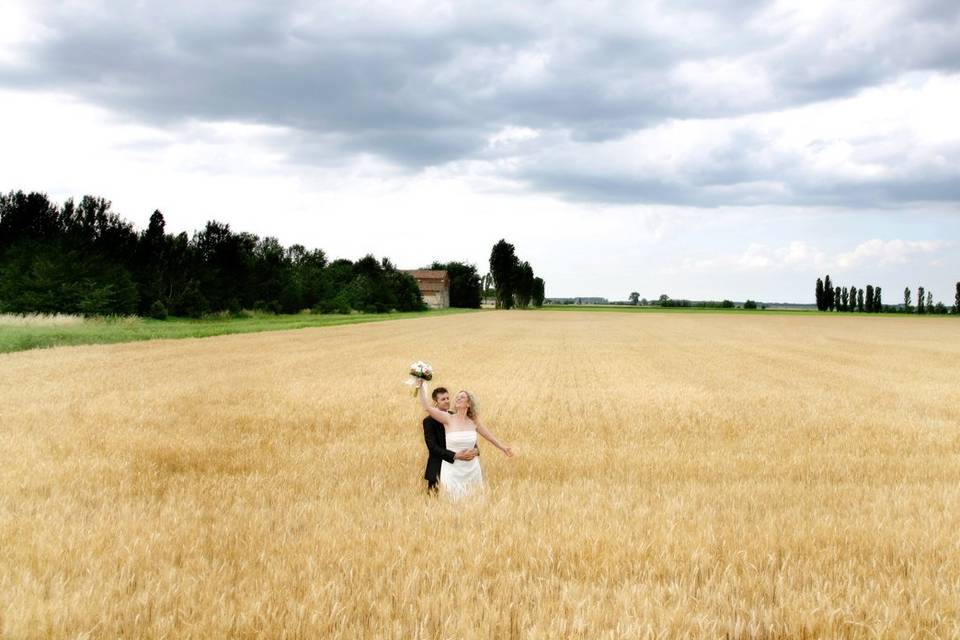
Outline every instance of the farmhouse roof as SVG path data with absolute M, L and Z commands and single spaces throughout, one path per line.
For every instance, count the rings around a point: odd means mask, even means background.
M 449 279 L 447 270 L 433 270 L 422 269 L 418 270 L 407 270 L 406 272 L 414 277 L 423 293 L 427 293 L 440 292 L 446 290 L 449 286 Z

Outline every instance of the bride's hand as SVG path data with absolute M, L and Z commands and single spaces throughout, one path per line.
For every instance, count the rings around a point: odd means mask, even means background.
M 502 450 L 504 454 L 508 457 L 513 457 L 514 453 L 513 455 L 512 447 L 505 445 Z

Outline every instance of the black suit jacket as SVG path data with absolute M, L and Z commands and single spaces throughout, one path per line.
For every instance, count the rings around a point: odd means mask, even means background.
M 440 473 L 441 465 L 444 460 L 452 464 L 456 455 L 454 451 L 446 449 L 444 425 L 428 415 L 423 421 L 424 440 L 429 452 L 424 478 L 431 483 L 436 482 Z

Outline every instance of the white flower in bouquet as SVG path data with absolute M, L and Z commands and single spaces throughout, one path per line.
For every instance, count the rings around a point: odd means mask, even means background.
M 433 374 L 433 370 L 430 364 L 422 361 L 418 361 L 410 364 L 409 377 L 406 383 L 407 384 L 414 387 L 414 396 L 416 396 L 418 391 L 416 387 L 417 384 L 420 379 L 428 381 L 432 380 Z

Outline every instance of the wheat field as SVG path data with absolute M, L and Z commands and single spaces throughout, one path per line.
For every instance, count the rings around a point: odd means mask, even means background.
M 489 312 L 362 325 L 186 340 L 61 348 L 0 355 L 0 634 L 5 638 L 960 638 L 960 324 L 955 318 Z M 518 452 L 512 460 L 481 442 L 484 496 L 456 504 L 424 493 L 421 412 L 402 383 L 408 363 L 428 359 L 439 373 L 433 382 L 476 392 L 485 424 Z

